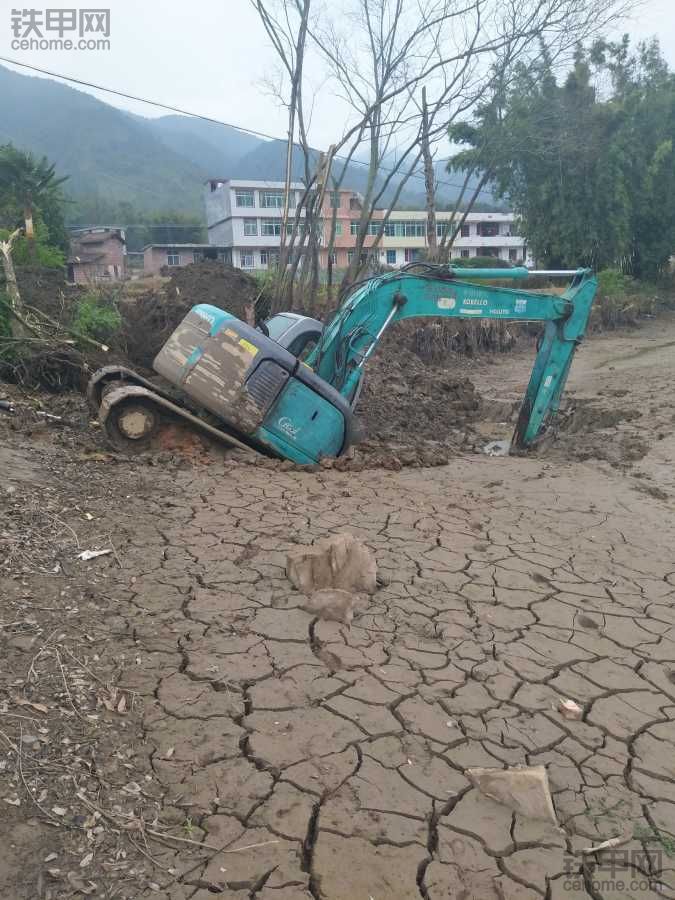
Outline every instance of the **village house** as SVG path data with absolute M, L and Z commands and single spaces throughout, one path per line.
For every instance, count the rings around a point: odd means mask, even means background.
M 99 226 L 83 229 L 79 229 L 71 233 L 71 254 L 67 261 L 67 277 L 69 282 L 77 284 L 94 284 L 120 281 L 127 277 L 126 237 L 123 229 L 114 227 Z
M 143 270 L 146 275 L 160 274 L 161 270 L 166 267 L 171 268 L 181 267 L 207 259 L 215 260 L 226 263 L 232 264 L 232 247 L 221 245 L 197 243 L 181 243 L 179 244 L 150 244 L 145 246 L 143 250 Z

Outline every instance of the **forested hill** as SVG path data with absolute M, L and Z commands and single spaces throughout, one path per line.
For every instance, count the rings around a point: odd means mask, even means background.
M 169 115 L 152 119 L 130 114 L 59 82 L 45 78 L 23 75 L 0 66 L 0 144 L 8 142 L 55 162 L 59 174 L 68 175 L 67 194 L 75 201 L 69 219 L 94 221 L 98 217 L 116 218 L 116 213 L 127 204 L 141 211 L 170 211 L 202 215 L 201 191 L 204 180 L 210 177 L 283 179 L 285 142 L 260 139 L 234 128 L 180 115 Z M 402 206 L 423 205 L 422 182 L 414 178 L 401 196 Z M 345 185 L 356 190 L 364 188 L 367 168 L 354 164 L 345 179 Z M 450 202 L 457 196 L 457 187 L 441 186 L 438 198 L 441 204 Z M 460 182 L 461 176 L 448 176 L 439 163 L 439 179 Z M 296 178 L 300 176 L 300 159 L 298 153 Z

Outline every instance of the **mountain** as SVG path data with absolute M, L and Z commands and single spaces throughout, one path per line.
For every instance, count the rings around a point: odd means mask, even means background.
M 116 217 L 126 204 L 141 212 L 180 212 L 203 216 L 202 195 L 203 182 L 210 177 L 280 180 L 284 177 L 286 143 L 282 140 L 265 140 L 228 126 L 181 115 L 168 115 L 153 119 L 129 113 L 111 106 L 86 93 L 53 80 L 20 74 L 0 66 L 0 144 L 8 142 L 55 162 L 58 173 L 70 176 L 64 188 L 75 203 L 70 212 L 70 221 L 97 221 Z M 412 178 L 400 196 L 400 206 L 424 206 L 423 182 Z M 352 163 L 343 182 L 346 187 L 363 191 L 368 169 Z M 439 191 L 438 203 L 452 202 L 459 189 L 442 186 Z M 303 171 L 300 151 L 294 157 L 293 177 L 299 180 Z M 461 177 L 450 178 L 443 170 L 439 179 L 461 183 Z M 384 201 L 393 195 L 395 182 L 385 194 Z
M 0 66 L 0 143 L 12 142 L 19 147 L 47 157 L 56 164 L 59 174 L 68 174 L 67 192 L 75 198 L 91 195 L 134 203 L 149 209 L 174 209 L 199 212 L 200 168 L 177 153 L 148 128 L 147 121 L 112 107 L 85 93 L 48 79 L 20 75 Z
M 144 119 L 147 128 L 169 148 L 195 165 L 205 178 L 230 176 L 242 158 L 266 144 L 270 143 L 236 128 L 181 115 L 169 115 L 154 119 Z

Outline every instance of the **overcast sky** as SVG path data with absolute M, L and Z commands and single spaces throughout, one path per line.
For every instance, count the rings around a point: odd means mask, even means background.
M 0 55 L 175 106 L 241 126 L 281 136 L 285 129 L 285 114 L 276 101 L 264 92 L 261 82 L 274 63 L 274 55 L 250 0 L 202 0 L 198 4 L 180 0 L 165 0 L 161 3 L 138 0 L 107 0 L 111 6 L 110 51 L 24 51 L 12 49 L 10 10 L 16 4 L 7 4 L 0 14 Z M 675 0 L 645 0 L 638 16 L 618 26 L 619 33 L 628 31 L 635 40 L 657 35 L 669 64 L 675 69 Z M 337 137 L 345 117 L 339 101 L 325 95 L 323 101 L 313 114 L 310 138 L 316 147 L 325 147 Z M 89 91 L 107 102 L 151 117 L 162 113 L 144 104 L 132 103 L 96 91 Z M 39 4 L 40 11 L 51 7 Z

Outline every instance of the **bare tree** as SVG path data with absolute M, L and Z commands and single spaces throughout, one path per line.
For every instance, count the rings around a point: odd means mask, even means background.
M 433 258 L 436 252 L 437 242 L 436 201 L 435 202 L 436 193 L 435 174 L 430 142 L 428 108 L 426 94 L 426 87 L 422 87 L 422 94 L 421 148 L 424 165 L 425 195 L 427 244 L 429 257 Z
M 303 155 L 305 189 L 288 244 L 292 278 L 298 274 L 314 289 L 318 281 L 317 263 L 323 198 L 327 182 L 307 139 L 307 119 L 303 104 L 304 60 L 309 46 L 330 77 L 330 87 L 348 109 L 347 123 L 328 157 L 332 188 L 337 191 L 350 170 L 347 164 L 366 150 L 366 177 L 352 259 L 343 278 L 342 291 L 356 279 L 390 228 L 390 218 L 409 179 L 425 173 L 428 242 L 435 257 L 446 257 L 462 223 L 449 228 L 436 249 L 434 154 L 435 145 L 447 137 L 448 129 L 506 81 L 516 65 L 536 56 L 542 43 L 552 57 L 561 56 L 629 9 L 635 0 L 420 0 L 414 5 L 401 0 L 345 0 L 337 15 L 326 8 L 310 15 L 309 0 L 253 0 L 285 72 L 289 118 L 286 182 L 289 186 L 295 122 Z M 487 165 L 469 198 L 469 209 L 490 177 Z M 329 257 L 334 245 L 336 214 L 332 214 L 327 244 Z M 467 195 L 470 181 L 468 172 L 455 213 Z M 295 242 L 306 253 L 292 253 Z
M 288 234 L 291 189 L 295 141 L 296 121 L 299 129 L 300 146 L 303 151 L 305 183 L 307 188 L 310 180 L 311 152 L 307 139 L 303 102 L 303 76 L 307 31 L 312 0 L 252 0 L 283 69 L 278 85 L 267 84 L 288 109 L 288 116 L 284 201 L 280 235 L 278 274 L 274 306 L 285 298 L 289 284 L 291 302 L 293 277 L 297 268 L 297 262 L 293 265 L 290 280 L 287 271 L 288 262 L 293 256 L 293 247 L 299 235 L 301 247 L 306 235 L 306 225 L 296 212 L 289 241 Z M 288 98 L 283 94 L 288 81 Z M 306 190 L 304 200 L 312 199 Z
M 330 20 L 308 30 L 323 54 L 343 99 L 354 111 L 356 122 L 345 131 L 344 142 L 361 128 L 368 148 L 368 172 L 353 257 L 343 283 L 345 287 L 356 278 L 364 263 L 366 240 L 372 234 L 375 209 L 388 198 L 373 245 L 377 246 L 405 183 L 419 172 L 420 159 L 426 155 L 427 170 L 433 144 L 446 136 L 449 125 L 463 117 L 522 61 L 535 53 L 542 40 L 556 55 L 571 51 L 578 41 L 598 31 L 612 17 L 628 8 L 632 0 L 421 0 L 414 7 L 399 0 L 352 0 L 349 14 L 343 14 L 340 27 Z M 427 176 L 428 212 L 432 219 L 434 202 Z M 415 102 L 422 88 L 426 88 L 426 103 Z M 395 191 L 382 189 L 397 184 Z

